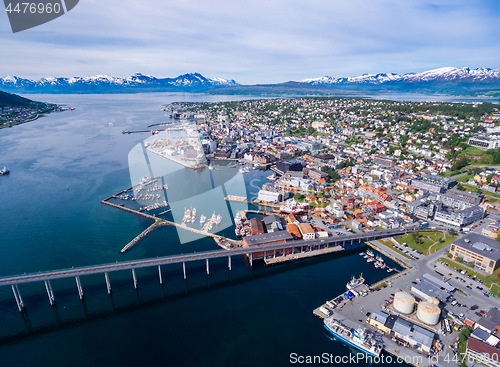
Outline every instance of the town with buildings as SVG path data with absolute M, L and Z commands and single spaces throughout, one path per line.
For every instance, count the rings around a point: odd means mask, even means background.
M 54 111 L 58 112 L 62 111 L 66 109 L 58 106 L 54 104 L 37 102 L 32 105 L 26 106 L 6 106 L 0 109 L 0 128 L 11 127 L 20 124 L 35 120 L 43 115 Z
M 243 174 L 250 169 L 270 169 L 267 183 L 263 184 L 253 203 L 270 209 L 275 214 L 247 219 L 243 213 L 236 218 L 237 235 L 242 237 L 242 247 L 251 248 L 278 243 L 290 243 L 290 248 L 281 249 L 280 256 L 296 258 L 293 241 L 313 241 L 307 251 L 321 250 L 322 244 L 315 239 L 348 236 L 352 233 L 373 233 L 377 231 L 420 228 L 419 232 L 369 242 L 370 247 L 402 264 L 407 269 L 376 286 L 367 287 L 364 281 L 355 281 L 345 294 L 336 297 L 315 310 L 316 315 L 327 320 L 324 325 L 336 335 L 350 325 L 355 329 L 362 314 L 374 334 L 384 334 L 385 350 L 395 356 L 413 355 L 444 358 L 438 365 L 466 365 L 469 360 L 499 367 L 497 356 L 500 351 L 500 313 L 496 299 L 500 292 L 498 274 L 500 270 L 500 196 L 497 192 L 500 182 L 500 118 L 500 111 L 493 103 L 465 103 L 401 102 L 338 98 L 274 99 L 211 103 L 184 103 L 163 107 L 175 118 L 197 121 L 201 148 L 208 160 L 239 160 Z M 382 258 L 367 250 L 360 255 L 389 272 L 395 270 L 386 266 Z M 253 260 L 263 259 L 272 265 L 275 252 L 252 252 Z M 332 324 L 332 318 L 343 321 L 345 325 Z M 179 159 L 193 147 L 179 151 Z

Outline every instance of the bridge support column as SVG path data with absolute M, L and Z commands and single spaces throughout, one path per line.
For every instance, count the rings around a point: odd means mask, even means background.
M 209 261 L 207 257 L 206 262 L 206 270 L 208 276 L 209 274 Z
M 162 281 L 162 276 L 161 269 L 160 265 L 158 265 L 159 279 L 160 284 L 164 283 Z
M 231 269 L 231 256 L 228 256 L 228 267 L 230 271 Z
M 76 281 L 77 287 L 79 294 L 80 299 L 82 300 L 84 296 L 83 291 L 81 284 L 81 282 L 79 276 L 77 276 L 75 277 Z
M 20 312 L 22 312 L 24 308 L 24 304 L 21 297 L 18 287 L 17 283 L 14 287 L 14 285 L 12 285 L 12 289 L 15 297 L 16 303 Z
M 111 287 L 108 273 L 106 271 L 105 276 L 105 277 L 107 288 L 108 294 L 111 294 Z
M 276 250 L 274 250 L 273 258 L 277 257 L 276 256 Z
M 250 266 L 252 266 L 252 264 L 253 254 L 251 253 L 250 252 L 249 257 Z
M 133 278 L 134 288 L 137 289 L 137 280 L 135 270 L 133 267 L 132 272 Z
M 49 280 L 45 280 L 45 284 L 48 295 L 49 301 L 52 306 L 54 305 L 55 301 L 55 300 L 51 286 Z
M 185 262 L 183 262 L 183 274 L 185 281 L 186 279 L 186 271 Z

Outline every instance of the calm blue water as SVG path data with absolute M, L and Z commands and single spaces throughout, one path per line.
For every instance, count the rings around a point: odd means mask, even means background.
M 57 307 L 50 307 L 43 283 L 24 284 L 19 287 L 26 306 L 26 314 L 19 314 L 10 288 L 0 286 L 0 366 L 289 366 L 290 354 L 315 355 L 326 353 L 345 355 L 351 351 L 347 346 L 331 340 L 323 330 L 322 322 L 311 314 L 313 309 L 344 291 L 346 282 L 354 275 L 361 273 L 372 283 L 388 274 L 369 265 L 355 251 L 267 268 L 257 263 L 251 270 L 244 258 L 233 259 L 233 272 L 229 273 L 225 259 L 210 261 L 210 278 L 205 274 L 205 262 L 187 264 L 187 282 L 183 280 L 181 265 L 163 268 L 164 285 L 159 285 L 156 268 L 137 270 L 139 290 L 134 289 L 130 272 L 110 273 L 113 292 L 111 297 L 107 294 L 103 275 L 81 277 L 86 301 L 79 301 L 74 279 L 52 281 Z M 101 204 L 100 200 L 129 186 L 128 152 L 146 136 L 139 134 L 123 135 L 121 131 L 143 129 L 149 124 L 165 122 L 166 118 L 160 108 L 162 104 L 177 101 L 210 101 L 244 99 L 237 96 L 209 96 L 165 93 L 132 95 L 29 95 L 33 99 L 64 104 L 77 108 L 73 111 L 52 114 L 36 121 L 0 131 L 0 165 L 9 167 L 12 174 L 0 177 L 0 276 L 214 249 L 219 249 L 212 240 L 180 241 L 174 228 L 161 226 L 125 255 L 118 252 L 121 248 L 150 224 L 149 220 Z M 256 188 L 269 172 L 252 171 L 245 177 L 249 197 L 256 196 Z

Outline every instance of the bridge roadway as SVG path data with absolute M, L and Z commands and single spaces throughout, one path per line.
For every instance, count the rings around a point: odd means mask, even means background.
M 403 234 L 421 229 L 421 227 L 411 227 L 383 230 L 378 230 L 366 233 L 359 233 L 337 237 L 321 238 L 313 240 L 301 240 L 284 243 L 284 242 L 261 245 L 254 248 L 241 248 L 226 250 L 219 250 L 167 256 L 147 259 L 112 263 L 49 271 L 12 276 L 0 277 L 0 286 L 5 285 L 13 285 L 17 284 L 71 277 L 77 277 L 92 274 L 106 273 L 114 271 L 127 270 L 138 268 L 157 266 L 203 260 L 207 260 L 207 271 L 208 269 L 208 259 L 211 259 L 263 252 L 292 248 L 307 247 L 317 245 L 335 245 L 344 244 L 355 242 L 363 242 Z

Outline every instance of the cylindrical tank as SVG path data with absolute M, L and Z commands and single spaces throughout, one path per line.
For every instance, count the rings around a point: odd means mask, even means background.
M 393 304 L 394 309 L 398 312 L 407 315 L 411 314 L 413 312 L 415 300 L 414 297 L 409 294 L 405 292 L 400 291 L 395 293 Z
M 428 299 L 427 302 L 431 303 L 432 304 L 439 305 L 440 301 L 436 298 L 432 297 Z
M 439 318 L 441 311 L 438 305 L 432 303 L 426 302 L 419 302 L 417 309 L 417 319 L 426 324 L 431 326 L 435 325 L 439 322 Z

